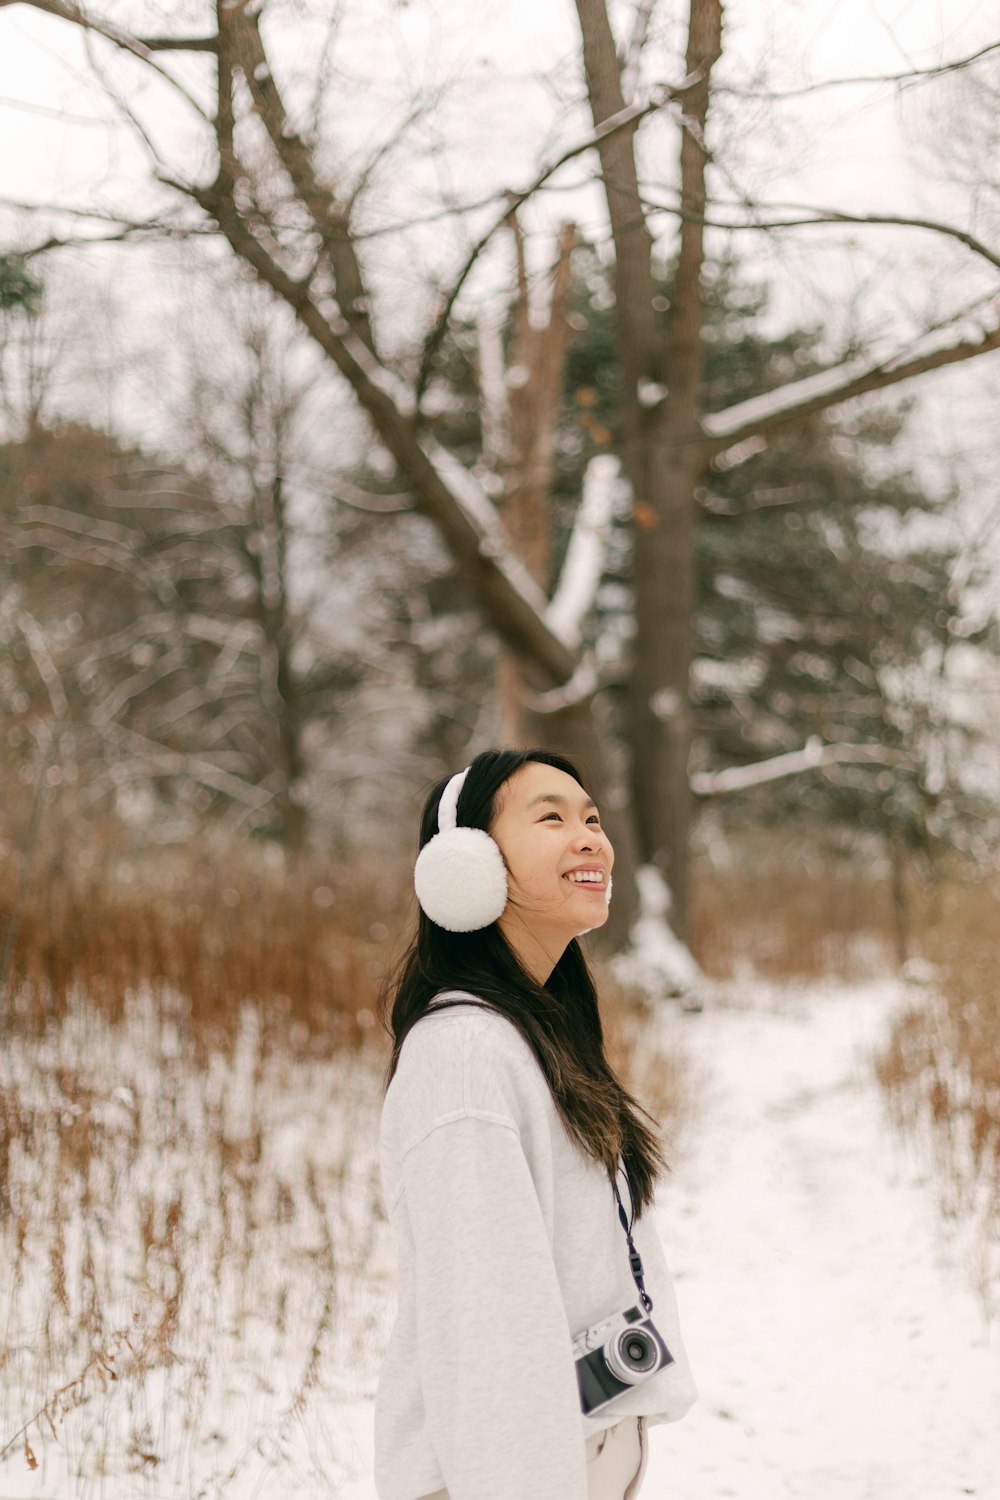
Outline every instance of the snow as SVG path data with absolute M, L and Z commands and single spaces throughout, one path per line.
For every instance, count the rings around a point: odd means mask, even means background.
M 709 1500 L 945 1500 L 1000 1496 L 1000 1349 L 974 1285 L 970 1248 L 939 1214 L 933 1162 L 924 1138 L 897 1136 L 873 1073 L 872 1056 L 897 1010 L 918 992 L 904 980 L 777 986 L 750 979 L 704 986 L 704 1009 L 694 1015 L 663 1001 L 650 1021 L 649 1050 L 679 1057 L 690 1102 L 666 1148 L 672 1170 L 660 1186 L 655 1213 L 675 1280 L 682 1325 L 701 1398 L 680 1423 L 654 1426 L 643 1496 Z M 93 1116 L 122 1162 L 114 1193 L 118 1217 L 128 1218 L 130 1189 L 164 1202 L 189 1181 L 192 1230 L 220 1255 L 219 1170 L 206 1128 L 222 1124 L 233 1149 L 261 1128 L 262 1176 L 249 1176 L 250 1156 L 235 1157 L 223 1207 L 238 1231 L 214 1270 L 190 1257 L 177 1341 L 178 1360 L 92 1389 L 85 1404 L 28 1433 L 39 1469 L 29 1470 L 21 1443 L 0 1464 L 0 1492 L 7 1500 L 148 1497 L 248 1495 L 372 1500 L 373 1396 L 395 1300 L 391 1230 L 373 1206 L 380 1054 L 333 1062 L 265 1059 L 249 1012 L 229 1063 L 220 1058 L 200 1085 L 182 1062 L 157 1064 L 163 1019 L 141 1008 L 120 1036 L 84 1016 L 36 1044 L 12 1040 L 3 1069 L 41 1123 L 43 1106 L 91 1108 L 63 1095 L 68 1065 L 108 1081 L 104 1105 Z M 18 1336 L 17 1326 L 41 1330 L 50 1266 L 31 1253 L 32 1222 L 20 1288 L 3 1288 L 9 1359 L 0 1388 L 1 1446 L 68 1372 L 48 1365 L 20 1389 L 16 1374 L 30 1367 L 37 1338 Z M 79 1220 L 69 1216 L 66 1243 L 67 1283 L 80 1256 Z M 267 1218 L 272 1195 L 283 1184 L 285 1217 Z M 94 1240 L 97 1282 L 102 1285 L 108 1246 Z M 125 1306 L 134 1298 L 127 1276 L 119 1290 Z M 114 1263 L 128 1267 L 124 1235 Z M 152 1133 L 134 1133 L 138 1110 Z
M 511 587 L 543 621 L 547 606 L 545 595 L 511 547 L 501 525 L 497 511 L 483 489 L 464 466 L 432 436 L 421 435 L 420 447 L 479 536 L 479 549 L 482 555 L 492 559 Z M 560 638 L 558 632 L 549 625 L 550 632 L 564 645 L 569 644 Z
M 681 1425 L 653 1430 L 649 1494 L 679 1493 L 692 1500 L 733 1495 L 781 1500 L 937 1500 L 960 1495 L 1000 1496 L 1000 1350 L 965 1274 L 942 1244 L 927 1168 L 892 1131 L 868 1059 L 896 1004 L 911 998 L 901 984 L 748 993 L 684 1023 L 691 1050 L 707 1076 L 699 1139 L 661 1199 L 661 1219 L 701 1399 Z
M 700 984 L 701 973 L 687 946 L 675 936 L 669 925 L 668 917 L 672 903 L 671 893 L 661 871 L 652 865 L 638 867 L 636 875 L 641 913 L 633 925 L 629 946 L 611 961 L 612 973 L 621 984 L 636 986 L 652 995 L 684 994 Z
M 750 429 L 757 423 L 773 421 L 815 399 L 830 396 L 846 389 L 859 379 L 882 371 L 891 372 L 913 360 L 943 354 L 962 345 L 963 340 L 972 346 L 987 338 L 988 329 L 974 318 L 925 333 L 880 360 L 866 357 L 849 360 L 706 416 L 703 421 L 704 432 L 710 439 L 745 438 L 755 436 Z
M 620 474 L 620 463 L 611 455 L 597 455 L 590 460 L 585 471 L 581 503 L 555 593 L 546 611 L 546 622 L 557 635 L 574 646 L 579 644 L 584 623 L 593 603 L 601 578 L 607 533 L 613 513 Z
M 685 1339 L 701 1398 L 681 1422 L 653 1427 L 643 1497 L 683 1496 L 685 1500 L 934 1500 L 971 1495 L 993 1500 L 1000 1494 L 1000 1350 L 965 1275 L 942 1241 L 926 1163 L 893 1133 L 868 1061 L 896 1006 L 912 998 L 907 986 L 887 981 L 852 987 L 826 984 L 780 988 L 751 983 L 720 990 L 711 1006 L 694 1017 L 664 1004 L 659 1021 L 661 1042 L 683 1048 L 699 1094 L 699 1117 L 658 1196 L 657 1219 L 675 1281 Z M 341 1500 L 375 1500 L 370 1478 L 371 1415 L 355 1406 L 343 1436 L 359 1467 Z
M 601 685 L 594 663 L 589 657 L 585 657 L 576 668 L 570 678 L 558 688 L 539 693 L 524 691 L 523 698 L 525 704 L 534 712 L 539 714 L 556 713 L 582 702 L 596 693 Z
M 639 406 L 648 409 L 653 409 L 662 403 L 669 396 L 668 387 L 662 383 L 642 378 L 637 385 L 637 395 Z

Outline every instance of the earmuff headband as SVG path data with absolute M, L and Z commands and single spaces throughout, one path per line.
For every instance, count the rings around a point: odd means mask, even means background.
M 463 771 L 453 776 L 445 786 L 440 799 L 438 813 L 438 832 L 445 832 L 455 829 L 457 825 L 457 805 L 459 796 L 469 772 L 470 767 L 466 767 Z
M 457 826 L 457 804 L 470 767 L 449 778 L 440 796 L 437 817 L 438 831 L 419 853 L 414 870 L 414 886 L 422 910 L 437 925 L 452 932 L 471 932 L 487 927 L 500 918 L 507 903 L 507 874 L 501 851 L 490 835 L 481 829 Z

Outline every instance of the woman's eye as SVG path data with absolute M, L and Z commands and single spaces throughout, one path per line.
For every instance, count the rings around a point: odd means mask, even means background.
M 587 821 L 596 825 L 600 826 L 600 819 L 598 815 L 594 814 L 589 817 Z
M 555 812 L 551 812 L 545 816 L 542 821 L 554 818 L 561 821 L 560 815 Z

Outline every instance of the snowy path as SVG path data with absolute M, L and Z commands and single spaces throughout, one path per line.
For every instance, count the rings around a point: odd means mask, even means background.
M 738 1008 L 722 1003 L 696 1016 L 664 1011 L 704 1088 L 704 1110 L 660 1196 L 660 1228 L 676 1281 L 682 1324 L 701 1399 L 680 1423 L 653 1428 L 644 1500 L 941 1500 L 970 1495 L 1000 1500 L 1000 1335 L 987 1329 L 972 1290 L 941 1244 L 932 1192 L 921 1166 L 889 1130 L 866 1058 L 901 994 L 897 985 L 775 991 L 755 986 Z M 340 1491 L 344 1500 L 370 1500 L 371 1406 L 354 1407 L 344 1436 L 357 1477 Z
M 941 1246 L 931 1188 L 913 1154 L 892 1136 L 866 1059 L 901 991 L 887 985 L 755 995 L 746 1006 L 667 1020 L 685 1030 L 689 1056 L 704 1069 L 709 1095 L 696 1142 L 662 1196 L 661 1229 L 677 1284 L 683 1327 L 702 1398 L 682 1422 L 652 1430 L 649 1496 L 704 1500 L 733 1496 L 748 1500 L 944 1500 L 966 1494 L 1000 1500 L 1000 1336 L 988 1331 L 973 1292 Z

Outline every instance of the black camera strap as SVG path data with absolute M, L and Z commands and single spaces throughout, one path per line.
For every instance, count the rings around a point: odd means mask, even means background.
M 644 1276 L 643 1263 L 635 1245 L 631 1230 L 634 1219 L 634 1210 L 631 1189 L 625 1169 L 621 1167 L 629 1187 L 630 1205 L 632 1216 L 631 1221 L 624 1210 L 616 1180 L 614 1184 L 614 1190 L 617 1201 L 620 1220 L 628 1241 L 630 1267 L 645 1311 L 650 1314 L 653 1309 L 653 1303 L 644 1285 Z

